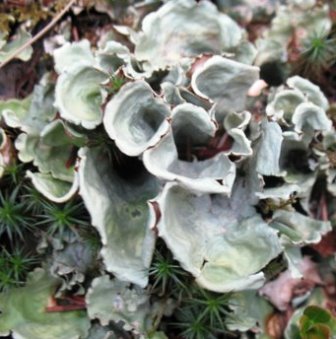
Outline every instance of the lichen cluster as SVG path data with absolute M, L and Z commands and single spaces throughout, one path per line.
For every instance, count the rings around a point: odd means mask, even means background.
M 329 6 L 292 0 L 283 5 L 270 1 L 264 9 L 256 1 L 242 2 L 240 10 L 245 10 L 253 17 L 274 17 L 263 35 L 254 40 L 232 17 L 239 20 L 239 9 L 219 0 L 216 6 L 208 1 L 170 0 L 139 19 L 139 28 L 119 24 L 102 36 L 96 45 L 85 39 L 65 43 L 52 51 L 54 69 L 44 74 L 29 97 L 0 102 L 2 118 L 0 157 L 3 184 L 0 199 L 0 236 L 5 242 L 0 259 L 6 269 L 0 268 L 0 334 L 29 339 L 62 338 L 170 338 L 216 338 L 227 335 L 238 337 L 248 331 L 261 339 L 271 334 L 266 321 L 276 310 L 285 311 L 291 299 L 278 300 L 270 286 L 279 280 L 296 281 L 306 278 L 306 268 L 316 269 L 306 252 L 332 231 L 333 219 L 329 218 L 326 197 L 333 201 L 335 194 L 335 131 L 330 103 L 322 88 L 302 76 L 297 67 L 307 55 L 305 69 L 319 57 L 321 73 L 331 62 L 332 21 L 328 16 Z M 286 338 L 292 339 L 299 329 L 297 320 L 304 312 L 299 307 L 285 332 Z M 322 292 L 317 289 L 300 298 L 299 305 L 319 299 Z M 265 72 L 267 68 L 282 72 L 280 82 L 274 85 Z M 307 48 L 307 42 L 317 29 L 325 39 Z M 21 167 L 16 189 L 8 189 L 7 181 L 17 177 L 12 169 Z M 14 250 L 23 242 L 31 244 L 27 249 L 36 255 L 25 258 L 26 251 Z M 22 257 L 17 269 L 10 251 Z M 296 60 L 293 53 L 303 45 L 302 54 Z M 317 272 L 314 284 L 305 290 L 311 292 L 320 277 Z M 334 262 L 326 271 L 333 275 Z M 12 47 L 3 43 L 0 51 Z M 26 61 L 31 56 L 26 54 L 20 58 Z M 329 327 L 334 326 L 327 315 Z

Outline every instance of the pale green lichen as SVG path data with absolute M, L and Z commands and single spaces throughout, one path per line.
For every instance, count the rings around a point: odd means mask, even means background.
M 90 325 L 87 317 L 84 311 L 61 312 L 47 312 L 48 302 L 53 296 L 59 280 L 51 277 L 41 269 L 35 269 L 30 275 L 26 286 L 14 289 L 6 293 L 0 294 L 0 335 L 9 335 L 11 331 L 14 338 L 33 339 L 57 338 L 78 339 L 86 335 Z

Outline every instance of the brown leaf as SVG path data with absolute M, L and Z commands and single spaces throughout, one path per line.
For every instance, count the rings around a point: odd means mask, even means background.
M 319 243 L 317 244 L 312 245 L 311 247 L 319 253 L 322 257 L 326 257 L 334 255 L 336 252 L 336 229 L 333 229 L 332 231 L 324 235 Z
M 277 312 L 269 316 L 267 320 L 266 321 L 266 332 L 270 339 L 279 339 L 283 338 L 283 334 L 287 324 L 289 318 L 288 314 L 284 313 Z
M 297 279 L 292 277 L 290 271 L 288 270 L 282 273 L 274 280 L 267 283 L 260 291 L 260 293 L 268 298 L 272 304 L 280 310 L 283 311 L 287 310 L 290 306 L 291 300 L 295 297 L 304 294 L 312 289 L 317 285 L 322 283 L 321 279 L 317 270 L 316 265 L 308 257 L 304 257 L 300 264 L 300 271 L 304 277 L 301 279 Z

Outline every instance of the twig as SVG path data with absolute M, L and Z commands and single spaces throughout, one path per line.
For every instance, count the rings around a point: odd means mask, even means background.
M 77 0 L 71 0 L 52 20 L 50 23 L 39 32 L 31 39 L 17 49 L 3 61 L 0 65 L 0 69 L 6 65 L 22 52 L 25 49 L 33 44 L 38 40 L 52 28 L 61 18 L 72 6 L 76 1 Z

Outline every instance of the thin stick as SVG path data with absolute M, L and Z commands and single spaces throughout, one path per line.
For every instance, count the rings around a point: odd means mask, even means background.
M 16 50 L 3 61 L 0 65 L 0 69 L 6 65 L 22 52 L 25 49 L 33 44 L 38 40 L 52 28 L 61 18 L 72 6 L 76 1 L 77 0 L 71 0 L 62 10 L 62 11 L 58 13 L 46 27 L 45 27 L 32 38 Z

